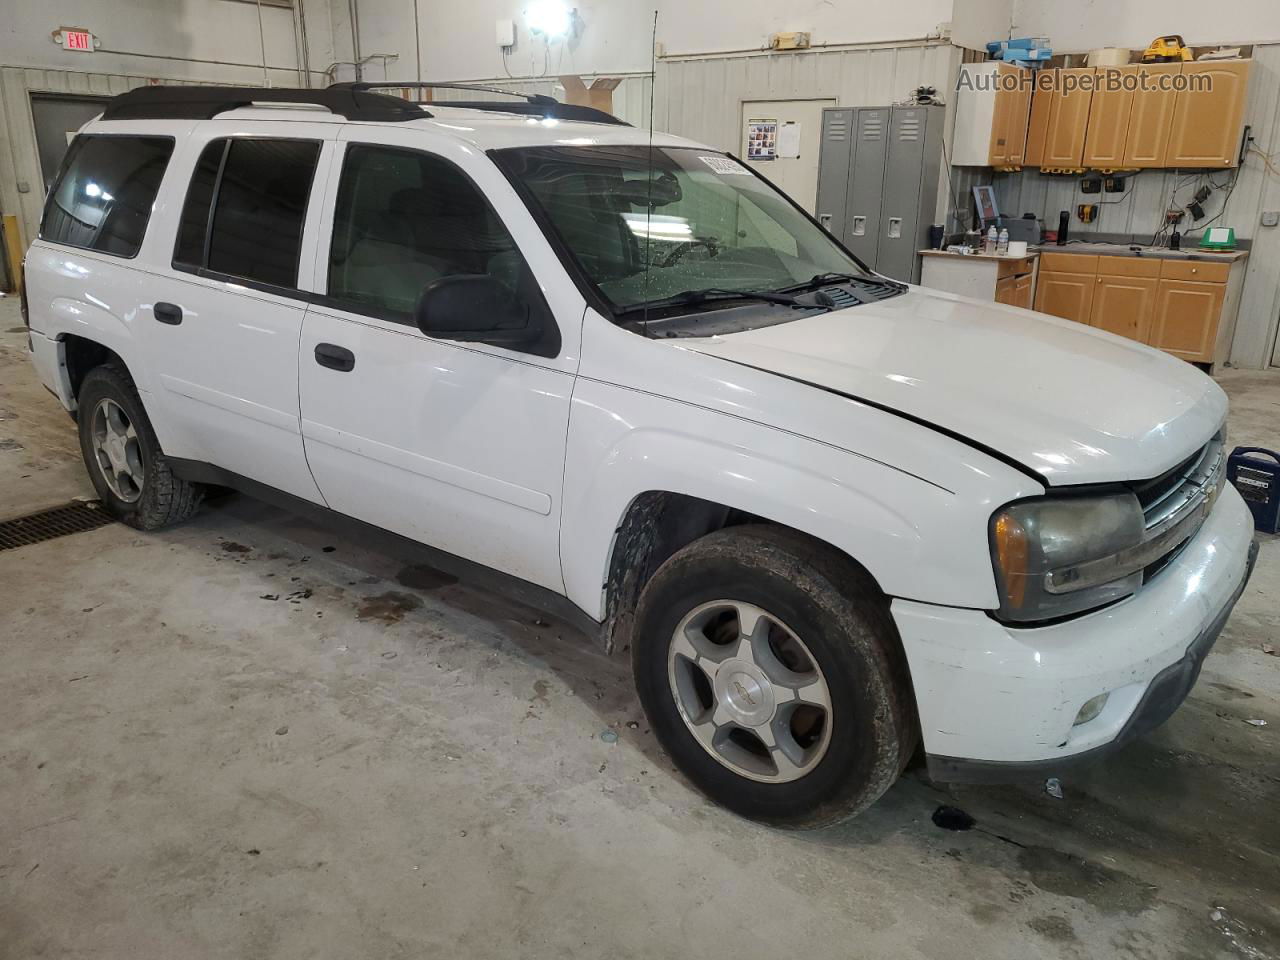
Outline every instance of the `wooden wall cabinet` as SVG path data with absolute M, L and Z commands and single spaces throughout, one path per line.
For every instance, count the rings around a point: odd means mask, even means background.
M 1051 106 L 1041 162 L 1041 167 L 1059 169 L 1079 169 L 1083 167 L 1086 136 L 1093 93 L 1089 86 L 1094 74 L 1094 68 L 1067 68 L 1056 70 L 1059 81 L 1051 96 Z M 1076 80 L 1076 85 L 1068 90 L 1066 86 Z
M 1038 74 L 1030 107 L 1023 165 L 1054 170 L 1171 168 L 1204 169 L 1231 167 L 1238 165 L 1251 60 L 1142 64 L 1103 68 L 1044 69 Z M 1077 86 L 1067 93 L 1063 81 L 1090 79 L 1096 80 L 1092 90 Z
M 1251 60 L 1233 61 L 1199 61 L 1182 64 L 1182 76 L 1189 87 L 1177 91 L 1164 166 L 1205 168 L 1234 166 L 1238 163 L 1249 72 Z M 1197 82 L 1206 85 L 1201 89 L 1194 88 Z
M 1129 82 L 1138 77 L 1138 65 L 1116 68 L 1098 68 L 1095 74 L 1098 86 L 1094 89 L 1087 124 L 1083 162 L 1084 166 L 1101 169 L 1115 169 L 1123 167 L 1134 94 Z
M 1043 81 L 1052 78 L 1049 70 L 1042 70 L 1037 74 L 1029 115 L 1024 164 L 1030 167 L 1043 167 L 1045 145 L 1055 97 L 1052 87 Z
M 1170 84 L 1182 72 L 1183 64 L 1179 63 L 1153 64 L 1121 69 L 1132 69 L 1140 85 L 1131 98 L 1130 115 L 1121 166 L 1127 168 L 1160 168 L 1166 166 L 1166 156 L 1170 130 L 1173 121 L 1176 93 Z M 1170 88 L 1159 89 L 1162 85 Z
M 1030 86 L 1032 79 L 1031 72 L 1027 69 L 1000 62 L 996 75 L 1000 85 L 996 91 L 988 154 L 989 165 L 998 167 L 1024 165 L 1029 113 L 1032 94 Z

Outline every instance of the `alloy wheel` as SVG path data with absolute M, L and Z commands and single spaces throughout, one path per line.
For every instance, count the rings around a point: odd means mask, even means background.
M 126 503 L 136 503 L 141 496 L 145 473 L 139 439 L 135 428 L 122 406 L 111 398 L 102 398 L 95 407 L 90 422 L 90 440 L 97 464 L 105 482 L 113 494 Z
M 756 605 L 734 600 L 718 600 L 700 605 L 682 619 L 671 639 L 668 661 L 668 677 L 673 697 L 689 731 L 712 757 L 735 773 L 755 781 L 780 783 L 796 780 L 811 772 L 823 758 L 830 743 L 832 714 L 831 694 L 819 664 L 802 640 L 777 617 Z

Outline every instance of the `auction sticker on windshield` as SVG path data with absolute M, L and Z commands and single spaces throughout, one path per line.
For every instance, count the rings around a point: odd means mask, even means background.
M 698 158 L 718 174 L 733 174 L 750 175 L 750 171 L 731 158 L 722 156 L 700 156 Z

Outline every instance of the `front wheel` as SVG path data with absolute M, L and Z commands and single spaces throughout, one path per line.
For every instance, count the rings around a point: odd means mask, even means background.
M 905 660 L 884 597 L 861 569 L 830 547 L 783 528 L 753 525 L 720 530 L 688 545 L 663 564 L 646 587 L 638 607 L 633 638 L 633 665 L 640 698 L 657 736 L 684 774 L 715 801 L 746 817 L 787 827 L 819 827 L 852 817 L 875 801 L 901 775 L 918 739 Z

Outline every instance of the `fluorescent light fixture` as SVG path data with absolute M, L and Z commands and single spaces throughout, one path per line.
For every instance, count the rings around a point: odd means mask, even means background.
M 532 33 L 544 35 L 549 40 L 565 36 L 570 30 L 572 23 L 571 10 L 563 0 L 532 0 L 524 10 L 524 14 L 527 26 Z
M 693 242 L 692 226 L 686 218 L 668 215 L 651 215 L 633 212 L 622 214 L 624 221 L 635 236 L 675 242 Z

